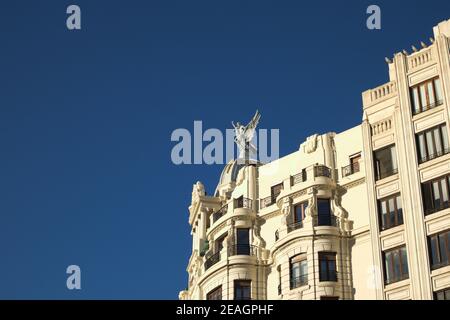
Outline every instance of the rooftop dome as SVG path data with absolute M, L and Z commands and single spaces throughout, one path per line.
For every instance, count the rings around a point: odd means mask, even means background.
M 238 164 L 236 159 L 233 159 L 228 162 L 225 166 L 222 172 L 217 186 L 214 195 L 217 196 L 219 195 L 219 187 L 224 186 L 236 181 L 239 170 L 245 166 L 245 164 Z

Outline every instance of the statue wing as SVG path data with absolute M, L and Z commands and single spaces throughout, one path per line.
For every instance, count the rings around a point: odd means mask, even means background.
M 251 121 L 249 122 L 245 128 L 245 134 L 244 132 L 247 141 L 251 141 L 253 138 L 254 133 L 257 126 L 259 122 L 261 115 L 258 110 L 257 110 Z

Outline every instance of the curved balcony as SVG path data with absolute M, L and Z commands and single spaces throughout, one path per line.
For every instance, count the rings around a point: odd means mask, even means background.
M 205 270 L 205 271 L 207 270 L 214 265 L 220 261 L 220 250 L 212 255 L 206 260 L 204 264 Z
M 229 247 L 228 248 L 228 256 L 244 255 L 249 256 L 256 256 L 257 254 L 257 247 L 249 244 L 234 244 Z

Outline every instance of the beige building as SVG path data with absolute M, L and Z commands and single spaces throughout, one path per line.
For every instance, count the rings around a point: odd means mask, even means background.
M 267 164 L 238 165 L 234 160 L 225 166 L 213 196 L 207 196 L 201 182 L 194 185 L 189 213 L 189 222 L 192 227 L 192 252 L 187 269 L 189 274 L 188 289 L 179 293 L 181 299 L 450 299 L 450 148 L 449 144 L 450 100 L 450 19 L 433 27 L 434 37 L 428 45 L 422 42 L 420 49 L 395 54 L 392 60 L 387 59 L 390 82 L 362 93 L 363 116 L 361 125 L 340 133 L 314 134 L 301 144 L 298 151 Z

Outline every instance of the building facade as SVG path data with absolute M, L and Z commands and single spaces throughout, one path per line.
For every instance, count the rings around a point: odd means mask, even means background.
M 363 92 L 363 118 L 361 124 L 344 132 L 310 136 L 296 152 L 267 164 L 255 163 L 244 165 L 232 160 L 225 166 L 213 196 L 207 196 L 202 182 L 193 185 L 192 202 L 189 208 L 189 222 L 192 227 L 192 252 L 187 269 L 189 275 L 188 288 L 180 293 L 180 299 L 298 299 L 450 299 L 450 58 L 450 20 L 439 23 L 433 28 L 434 36 L 428 45 L 422 42 L 420 50 L 414 47 L 412 53 L 402 52 L 387 60 L 390 82 Z

